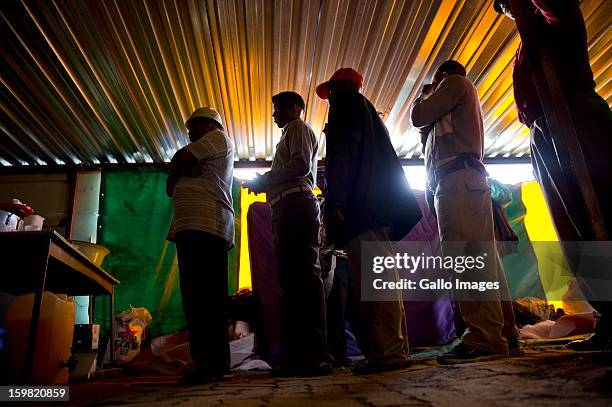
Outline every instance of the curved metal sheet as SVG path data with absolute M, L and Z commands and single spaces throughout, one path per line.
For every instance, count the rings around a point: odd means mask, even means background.
M 236 146 L 236 160 L 271 159 L 280 133 L 271 120 L 271 96 L 278 91 L 295 90 L 307 101 L 306 119 L 319 135 L 326 119 L 327 103 L 315 97 L 315 85 L 327 79 L 337 68 L 350 66 L 365 74 L 364 93 L 383 115 L 400 158 L 420 157 L 419 140 L 409 122 L 409 106 L 424 82 L 430 80 L 435 67 L 445 59 L 454 58 L 465 64 L 482 100 L 486 132 L 486 152 L 487 156 L 515 157 L 529 154 L 528 130 L 519 124 L 513 102 L 511 76 L 512 62 L 519 40 L 512 22 L 495 14 L 490 0 L 65 0 L 10 0 L 0 4 L 1 63 L 0 70 L 0 165 L 28 165 L 91 162 L 166 162 L 187 140 L 183 122 L 194 108 L 208 104 L 221 112 Z M 610 31 L 611 2 L 603 0 L 584 0 L 581 5 L 587 23 L 591 61 L 599 92 L 608 102 L 612 102 L 611 68 L 612 38 Z

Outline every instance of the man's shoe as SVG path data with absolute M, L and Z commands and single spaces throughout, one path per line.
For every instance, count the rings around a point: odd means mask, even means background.
M 387 364 L 371 362 L 367 360 L 364 360 L 353 369 L 352 373 L 357 376 L 361 375 L 365 375 L 378 373 L 404 369 L 409 367 L 412 365 L 412 361 L 408 360 L 406 361 Z
M 567 348 L 572 350 L 581 352 L 588 351 L 612 351 L 612 338 L 603 335 L 598 333 L 596 333 L 583 340 L 577 340 L 570 342 L 566 345 Z
M 437 357 L 437 362 L 444 365 L 479 362 L 499 359 L 506 356 L 499 354 L 495 354 L 477 349 L 462 342 L 460 342 L 447 353 Z
M 524 356 L 524 353 L 521 347 L 521 344 L 518 338 L 518 336 L 513 336 L 508 338 L 507 339 L 506 337 L 508 346 L 509 354 L 512 357 L 519 357 Z
M 314 377 L 331 375 L 335 372 L 333 366 L 329 363 L 325 362 L 317 366 L 309 367 L 282 367 L 271 371 L 271 375 L 275 377 Z
M 227 379 L 225 374 L 215 374 L 205 373 L 201 371 L 196 369 L 183 375 L 178 381 L 179 384 L 184 385 L 200 385 L 209 383 L 214 382 L 219 382 Z M 229 374 L 227 377 L 232 377 Z
M 353 368 L 358 362 L 353 360 L 353 359 L 347 357 L 342 360 L 336 358 L 333 365 L 335 369 L 336 368 L 342 369 L 343 368 Z

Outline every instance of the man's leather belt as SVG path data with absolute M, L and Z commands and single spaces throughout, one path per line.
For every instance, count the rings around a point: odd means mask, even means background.
M 312 192 L 312 191 L 309 187 L 303 186 L 295 186 L 297 187 L 292 187 L 285 190 L 284 190 L 269 202 L 271 206 L 273 206 L 288 195 L 299 192 Z
M 484 165 L 477 156 L 470 154 L 463 154 L 455 159 L 436 168 L 434 172 L 434 178 L 431 183 L 432 190 L 435 190 L 440 180 L 452 173 L 468 168 L 472 168 L 479 172 L 481 175 L 486 176 L 488 175 Z

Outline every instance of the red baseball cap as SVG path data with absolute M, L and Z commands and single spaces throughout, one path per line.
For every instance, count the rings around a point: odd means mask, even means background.
M 360 88 L 363 87 L 363 76 L 353 69 L 351 68 L 341 68 L 335 72 L 329 80 L 320 84 L 316 88 L 316 92 L 319 97 L 323 99 L 328 99 L 330 92 L 329 83 L 333 81 L 351 81 L 357 84 Z

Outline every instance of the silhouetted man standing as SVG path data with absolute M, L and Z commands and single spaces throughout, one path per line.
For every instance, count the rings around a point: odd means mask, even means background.
M 494 295 L 470 295 L 456 289 L 457 300 L 466 329 L 462 336 L 462 341 L 449 352 L 438 358 L 438 362 L 445 364 L 471 362 L 506 356 L 510 353 L 506 338 L 516 339 L 517 334 L 503 267 L 496 249 L 493 211 L 491 197 L 482 160 L 484 152 L 484 132 L 480 103 L 475 87 L 466 77 L 465 68 L 456 61 L 448 60 L 436 70 L 433 83 L 425 85 L 421 93 L 412 106 L 411 119 L 414 126 L 421 129 L 433 126 L 433 131 L 426 136 L 425 151 L 425 163 L 428 176 L 428 187 L 434 191 L 434 204 L 444 255 L 466 256 L 487 256 L 483 271 L 466 271 L 465 277 L 499 284 L 501 290 Z M 499 300 L 505 300 L 505 313 Z
M 328 240 L 338 248 L 346 247 L 354 297 L 357 303 L 359 316 L 350 323 L 356 334 L 360 346 L 368 361 L 354 369 L 354 374 L 364 374 L 406 367 L 409 363 L 407 333 L 401 291 L 396 290 L 392 301 L 362 301 L 362 241 L 375 246 L 376 255 L 395 256 L 391 241 L 397 241 L 404 237 L 421 218 L 421 213 L 390 140 L 388 132 L 374 107 L 359 91 L 363 83 L 362 75 L 350 68 L 343 68 L 334 73 L 330 80 L 319 85 L 316 90 L 319 97 L 329 100 L 329 116 L 326 128 L 326 159 L 325 164 L 327 188 L 324 217 Z M 389 269 L 387 278 L 398 281 L 397 269 Z
M 175 154 L 170 163 L 171 172 L 168 177 L 166 191 L 173 201 L 174 215 L 167 239 L 176 242 L 179 271 L 181 296 L 188 330 L 191 356 L 195 364 L 195 370 L 185 375 L 181 380 L 184 384 L 196 384 L 219 380 L 230 370 L 230 355 L 228 339 L 228 315 L 227 304 L 228 282 L 228 252 L 234 242 L 234 217 L 231 192 L 233 176 L 234 148 L 224 129 L 221 117 L 213 108 L 203 107 L 194 111 L 187 121 L 190 143 Z
M 270 171 L 243 185 L 255 193 L 265 192 L 272 209 L 272 223 L 276 256 L 281 287 L 283 292 L 280 302 L 282 366 L 276 374 L 288 376 L 315 376 L 333 373 L 331 358 L 326 349 L 325 299 L 319 257 L 319 207 L 313 192 L 316 177 L 318 144 L 314 131 L 300 118 L 305 106 L 302 96 L 294 92 L 282 92 L 272 97 L 274 122 L 283 130 Z
M 580 146 L 585 159 L 607 233 L 612 234 L 612 114 L 606 101 L 596 93 L 593 75 L 589 62 L 586 28 L 578 0 L 527 0 L 529 12 L 526 17 L 534 31 L 534 43 L 547 48 L 557 77 L 573 120 Z M 537 55 L 537 49 L 530 49 L 521 43 L 516 55 L 513 74 L 514 95 L 520 121 L 531 129 L 531 158 L 535 173 L 543 192 L 561 242 L 594 241 L 595 237 L 586 211 L 584 198 L 578 184 L 584 180 L 579 179 L 571 166 L 562 135 L 553 133 L 548 128 L 529 64 L 530 55 Z M 590 280 L 581 274 L 571 255 L 567 255 L 568 260 L 575 274 L 583 295 L 601 315 L 597 324 L 595 334 L 584 341 L 574 341 L 567 345 L 570 349 L 581 351 L 612 349 L 612 293 L 602 291 L 596 280 Z M 496 11 L 514 19 L 508 0 L 495 0 L 494 5 Z M 565 243 L 566 256 L 569 252 L 570 243 Z

